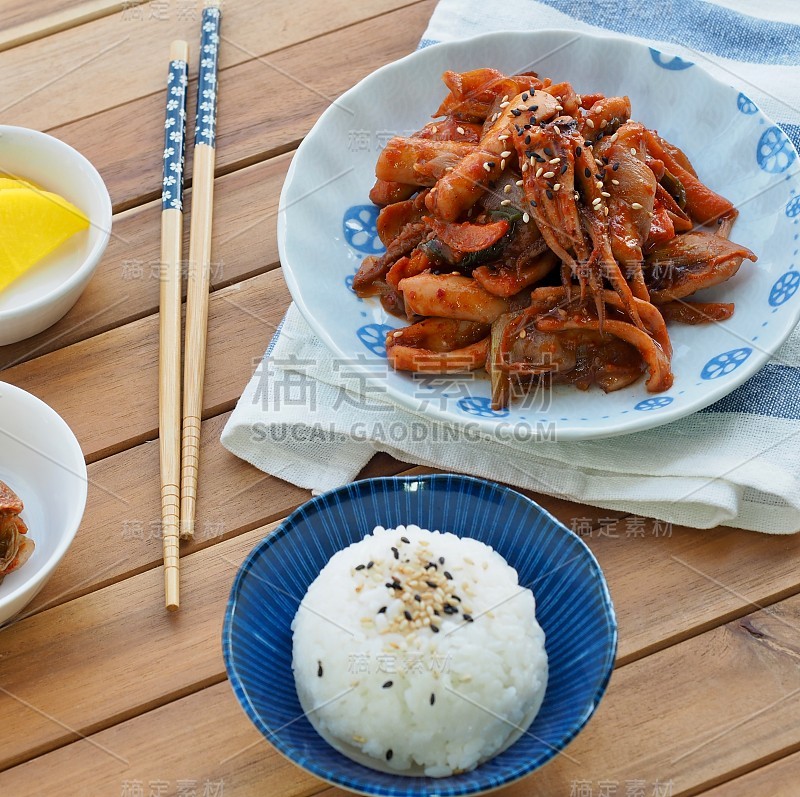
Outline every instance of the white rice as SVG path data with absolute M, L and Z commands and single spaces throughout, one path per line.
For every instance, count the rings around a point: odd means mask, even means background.
M 476 540 L 410 526 L 393 529 L 376 528 L 372 534 L 334 555 L 309 588 L 293 621 L 293 667 L 299 699 L 313 726 L 336 749 L 365 766 L 401 774 L 441 777 L 472 769 L 511 745 L 531 724 L 543 701 L 548 673 L 544 634 L 535 618 L 535 600 L 530 590 L 519 586 L 517 573 L 498 553 Z

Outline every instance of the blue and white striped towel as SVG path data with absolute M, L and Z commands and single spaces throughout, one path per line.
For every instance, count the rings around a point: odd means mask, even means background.
M 402 460 L 485 477 L 609 509 L 654 517 L 668 522 L 702 528 L 723 524 L 770 533 L 790 533 L 800 530 L 800 332 L 796 331 L 771 363 L 724 400 L 688 418 L 651 431 L 606 440 L 533 446 L 436 434 L 438 424 L 400 409 L 369 410 L 348 395 L 325 350 L 293 306 L 223 432 L 222 442 L 230 451 L 269 473 L 319 492 L 351 481 L 376 451 L 385 451 Z M 784 128 L 796 146 L 800 144 L 800 3 L 784 0 L 664 0 L 656 6 L 636 0 L 507 0 L 489 5 L 483 0 L 440 0 L 420 45 L 468 37 L 493 30 L 558 28 L 631 35 L 700 64 L 723 81 L 737 85 Z M 400 440 L 387 439 L 393 424 L 418 431 Z M 314 366 L 286 368 L 289 360 Z M 287 385 L 292 386 L 296 400 L 287 400 Z M 282 400 L 277 400 L 276 385 L 280 386 Z

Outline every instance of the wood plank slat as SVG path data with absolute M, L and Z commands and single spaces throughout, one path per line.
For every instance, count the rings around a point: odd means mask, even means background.
M 258 59 L 250 59 L 233 67 L 224 59 L 220 70 L 219 109 L 217 136 L 217 174 L 223 174 L 286 151 L 296 146 L 333 99 L 377 68 L 414 50 L 423 32 L 436 0 L 414 0 L 413 4 L 394 2 L 395 10 Z M 163 125 L 163 97 L 161 91 L 99 112 L 50 126 L 49 132 L 80 150 L 96 166 L 108 187 L 116 211 L 155 197 L 160 190 Z M 188 115 L 193 119 L 195 96 L 194 81 L 190 81 Z M 191 175 L 192 148 L 188 148 L 186 174 Z M 234 41 L 234 34 L 225 34 L 227 19 L 223 23 L 223 35 Z M 374 10 L 388 6 L 388 0 L 381 0 Z M 223 41 L 222 53 L 235 49 Z M 347 4 L 348 8 L 367 8 L 362 4 Z M 107 131 L 115 130 L 112 146 Z M 343 4 L 326 4 L 333 9 Z
M 598 713 L 566 752 L 530 777 L 497 793 L 503 797 L 522 797 L 529 794 L 570 795 L 581 785 L 615 784 L 622 795 L 631 782 L 648 794 L 691 795 L 728 780 L 733 774 L 800 747 L 800 670 L 797 666 L 797 629 L 800 622 L 800 598 L 795 598 L 720 627 L 617 670 Z M 51 795 L 111 793 L 118 790 L 123 782 L 167 781 L 170 795 L 175 793 L 179 779 L 223 781 L 226 792 L 244 797 L 273 793 L 279 783 L 282 797 L 305 797 L 318 791 L 326 797 L 345 795 L 286 763 L 249 724 L 228 686 L 221 683 L 132 718 L 82 741 L 75 742 L 0 774 L 0 790 L 26 797 L 34 786 Z M 197 638 L 198 652 L 219 656 L 216 637 L 221 619 L 204 619 L 205 633 Z M 217 580 L 210 568 L 191 561 L 192 577 Z M 54 683 L 49 693 L 60 711 L 67 701 Z M 718 794 L 780 794 L 772 791 L 728 791 L 729 783 Z M 39 627 L 23 640 L 36 646 L 45 630 Z M 199 674 L 212 679 L 207 655 L 203 655 Z M 158 589 L 140 577 L 139 587 L 148 591 Z M 33 717 L 26 727 L 44 725 L 43 719 Z M 161 663 L 156 645 L 152 646 L 154 666 Z M 797 761 L 788 760 L 789 773 L 796 772 Z M 177 643 L 184 644 L 185 634 L 176 630 Z M 241 543 L 243 539 L 230 543 L 226 554 Z M 172 740 L 166 752 L 162 739 Z M 669 791 L 655 792 L 656 783 Z M 16 681 L 24 689 L 22 673 Z
M 197 62 L 196 43 L 199 39 L 200 3 L 172 3 L 153 0 L 142 6 L 130 4 L 118 12 L 0 53 L 0 67 L 4 76 L 3 107 L 5 123 L 47 129 L 96 114 L 147 95 L 161 93 L 165 84 L 165 59 L 171 40 L 179 38 L 189 41 L 192 66 Z M 230 44 L 219 49 L 221 69 L 312 39 L 391 10 L 411 0 L 372 0 L 369 4 L 315 0 L 297 0 L 290 4 L 273 4 L 266 14 L 260 0 L 239 0 L 226 6 L 222 34 Z M 100 87 L 113 86 L 113 90 L 87 91 L 87 86 Z
M 796 797 L 800 780 L 800 751 L 773 762 L 702 793 L 704 797 L 754 797 L 758 795 L 769 795 L 769 797 Z
M 124 8 L 133 8 L 145 0 L 72 0 L 60 0 L 60 2 L 19 0 L 5 0 L 0 7 L 0 51 L 45 37 L 119 11 Z

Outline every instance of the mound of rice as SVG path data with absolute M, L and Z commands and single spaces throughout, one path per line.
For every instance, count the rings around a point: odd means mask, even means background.
M 338 751 L 366 766 L 399 774 L 441 777 L 469 770 L 507 748 L 530 726 L 543 701 L 548 674 L 544 633 L 536 621 L 534 598 L 530 590 L 519 586 L 517 573 L 497 552 L 476 540 L 410 526 L 393 529 L 376 528 L 372 534 L 334 555 L 310 586 L 293 621 L 293 668 L 300 703 L 317 731 Z

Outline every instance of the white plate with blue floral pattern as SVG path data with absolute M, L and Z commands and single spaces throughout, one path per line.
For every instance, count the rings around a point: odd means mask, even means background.
M 797 153 L 783 131 L 738 90 L 723 84 L 692 63 L 627 40 L 561 31 L 526 32 L 503 32 L 428 47 L 374 72 L 332 104 L 301 144 L 293 160 L 281 196 L 278 226 L 280 255 L 289 289 L 303 316 L 332 353 L 401 406 L 446 422 L 466 424 L 481 432 L 575 440 L 618 435 L 655 427 L 696 412 L 727 395 L 762 367 L 800 320 L 800 264 L 798 260 L 800 205 Z M 648 394 L 643 379 L 625 389 L 607 395 L 595 387 L 585 392 L 564 385 L 502 411 L 491 410 L 488 378 L 475 375 L 420 378 L 388 368 L 384 343 L 386 331 L 406 325 L 383 310 L 377 299 L 359 299 L 351 289 L 352 277 L 364 256 L 384 251 L 374 228 L 378 209 L 368 202 L 378 151 L 393 134 L 408 134 L 426 124 L 446 92 L 439 76 L 447 69 L 462 71 L 488 65 L 509 73 L 534 69 L 542 75 L 571 82 L 579 93 L 628 94 L 634 117 L 686 151 L 704 182 L 735 203 L 741 212 L 730 237 L 758 254 L 758 263 L 745 262 L 737 274 L 726 283 L 701 293 L 705 301 L 735 301 L 734 317 L 724 323 L 696 326 L 672 325 L 674 386 L 666 393 Z

